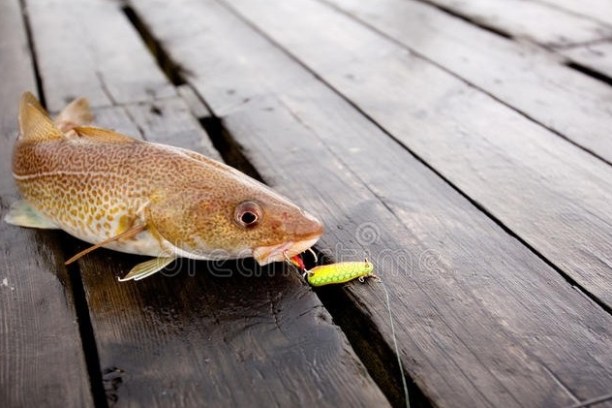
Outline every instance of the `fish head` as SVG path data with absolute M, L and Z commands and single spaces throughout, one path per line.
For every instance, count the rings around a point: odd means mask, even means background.
M 322 223 L 316 218 L 266 186 L 240 173 L 237 180 L 223 180 L 222 184 L 215 187 L 190 188 L 169 196 L 157 203 L 152 203 L 150 210 L 149 223 L 158 234 L 173 245 L 178 255 L 190 258 L 211 259 L 232 259 L 253 256 L 260 265 L 283 260 L 305 251 L 317 242 L 324 230 Z

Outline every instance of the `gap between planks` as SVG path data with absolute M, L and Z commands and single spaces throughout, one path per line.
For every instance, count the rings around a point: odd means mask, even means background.
M 612 36 L 605 35 L 582 41 L 574 41 L 569 44 L 550 45 L 533 42 L 532 44 L 541 46 L 543 50 L 557 55 L 569 57 L 574 63 L 564 64 L 570 68 L 590 77 L 610 85 L 612 80 L 612 69 L 597 62 L 592 56 L 574 50 L 611 41 Z M 521 41 L 521 37 L 509 30 L 505 30 L 497 26 L 493 20 L 489 22 L 486 18 L 482 18 L 469 12 L 462 12 L 461 7 L 457 10 L 446 0 L 416 0 L 422 3 L 438 9 L 443 12 L 469 23 L 482 29 L 506 38 Z M 602 17 L 606 16 L 605 12 L 599 15 L 600 19 L 593 18 L 587 14 L 579 14 L 572 3 L 559 5 L 552 1 L 537 1 L 533 2 L 536 7 L 547 7 L 562 15 L 570 14 L 582 21 L 586 18 L 602 26 L 608 26 L 612 30 L 612 21 L 606 21 Z M 612 7 L 608 7 L 612 13 Z M 565 8 L 569 6 L 574 9 Z M 605 7 L 602 2 L 601 7 Z
M 564 65 L 565 57 L 550 52 L 535 44 L 507 40 L 490 34 L 427 3 L 413 0 L 401 1 L 383 0 L 387 7 L 395 6 L 402 15 L 421 15 L 423 24 L 419 26 L 415 21 L 410 21 L 415 28 L 398 28 L 397 24 L 383 24 L 365 14 L 348 1 L 321 0 L 326 4 L 349 17 L 353 18 L 376 33 L 472 86 L 519 113 L 609 164 L 612 160 L 612 147 L 607 141 L 607 125 L 609 117 L 605 108 L 611 90 L 606 86 L 602 87 L 600 82 Z M 433 32 L 429 34 L 436 45 L 431 48 L 417 39 L 424 34 L 424 27 Z M 473 68 L 474 63 L 478 66 L 489 64 L 489 70 L 480 71 Z M 574 94 L 588 93 L 577 101 L 572 101 Z M 525 76 L 524 72 L 535 68 L 534 72 Z M 565 111 L 573 112 L 576 116 L 568 116 Z M 579 112 L 590 112 L 587 117 Z M 493 74 L 501 71 L 501 76 Z M 463 34 L 454 35 L 455 31 Z
M 85 295 L 84 287 L 79 266 L 76 263 L 66 267 L 71 282 L 72 296 L 72 300 L 74 304 L 82 348 L 88 373 L 90 387 L 93 403 L 96 408 L 107 408 L 108 404 L 103 386 L 102 377 L 102 371 L 100 365 L 99 356 L 92 325 L 89 315 L 89 309 Z M 33 70 L 35 75 L 37 92 L 41 105 L 46 108 L 46 101 L 41 74 L 40 74 L 36 49 L 30 26 L 25 0 L 20 0 L 20 4 L 22 9 L 32 62 Z M 65 261 L 68 257 L 68 247 L 63 239 L 60 248 Z

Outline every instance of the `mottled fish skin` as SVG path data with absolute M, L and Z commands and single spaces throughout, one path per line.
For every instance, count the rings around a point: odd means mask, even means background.
M 280 248 L 291 254 L 313 244 L 324 231 L 320 222 L 266 186 L 234 169 L 197 153 L 176 147 L 145 142 L 107 130 L 90 127 L 64 126 L 60 137 L 52 130 L 49 137 L 41 136 L 41 127 L 48 127 L 50 122 L 38 106 L 34 106 L 33 97 L 25 95 L 22 103 L 21 124 L 22 132 L 15 145 L 13 160 L 13 172 L 18 187 L 25 200 L 68 233 L 90 243 L 95 244 L 124 232 L 137 223 L 146 225 L 146 229 L 132 238 L 108 243 L 105 247 L 125 252 L 153 256 L 180 256 L 198 259 L 222 259 L 249 256 L 259 249 L 259 263 L 281 260 L 282 255 L 268 256 L 269 249 Z M 236 221 L 236 207 L 246 202 L 254 202 L 262 212 L 254 227 L 245 227 Z M 32 121 L 49 121 L 33 125 Z
M 67 232 L 83 240 L 94 244 L 123 232 L 137 221 L 144 221 L 144 209 L 157 187 L 171 179 L 159 165 L 150 165 L 144 162 L 153 161 L 158 152 L 151 152 L 153 146 L 134 140 L 125 145 L 88 140 L 75 139 L 70 140 L 29 143 L 20 143 L 14 152 L 13 171 L 16 182 L 23 197 Z M 157 239 L 148 231 L 143 231 L 137 239 L 110 243 L 107 247 L 125 252 L 153 256 L 168 255 L 169 250 L 162 239 Z M 135 157 L 146 157 L 141 161 L 131 160 Z

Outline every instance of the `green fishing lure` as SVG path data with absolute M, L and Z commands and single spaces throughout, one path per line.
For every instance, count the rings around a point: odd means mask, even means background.
M 360 262 L 343 262 L 326 265 L 317 266 L 306 272 L 306 278 L 309 284 L 316 287 L 325 285 L 346 283 L 355 279 L 362 281 L 366 278 L 375 276 L 373 272 L 374 268 L 372 263 L 367 260 Z

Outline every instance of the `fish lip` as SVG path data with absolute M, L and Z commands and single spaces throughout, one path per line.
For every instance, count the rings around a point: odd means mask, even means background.
M 288 258 L 290 258 L 305 251 L 316 243 L 320 237 L 320 235 L 316 235 L 315 237 L 295 242 L 291 241 L 284 243 L 275 245 L 258 247 L 253 249 L 253 256 L 260 266 L 275 262 L 285 261 Z

